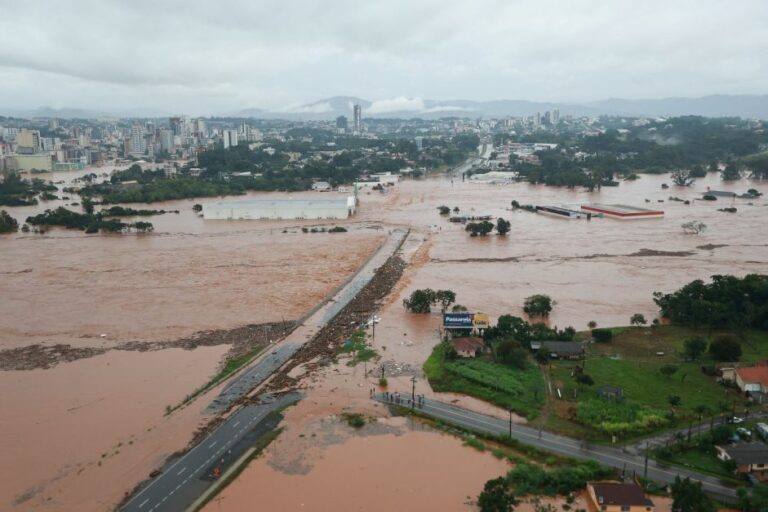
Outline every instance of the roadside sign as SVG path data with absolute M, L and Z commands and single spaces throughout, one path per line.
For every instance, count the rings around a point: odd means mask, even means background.
M 470 313 L 446 313 L 443 314 L 443 327 L 451 329 L 466 329 L 470 330 L 474 328 L 473 321 L 474 314 Z
M 473 320 L 473 324 L 474 328 L 481 329 L 486 329 L 490 327 L 490 319 L 487 314 L 478 312 L 474 314 Z

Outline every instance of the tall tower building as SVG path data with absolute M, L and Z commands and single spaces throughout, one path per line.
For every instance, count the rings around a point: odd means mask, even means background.
M 237 130 L 222 130 L 222 139 L 223 149 L 226 149 L 230 147 L 237 146 L 239 142 L 238 139 L 238 134 Z
M 348 122 L 347 117 L 343 116 L 340 116 L 336 118 L 336 126 L 337 130 L 341 132 L 345 132 L 348 128 Z
M 552 112 L 552 124 L 556 125 L 559 124 L 560 116 L 559 109 L 555 108 Z
M 144 138 L 144 133 L 141 125 L 135 124 L 131 127 L 130 140 L 130 153 L 134 155 L 144 155 L 146 152 L 146 142 Z
M 353 129 L 356 134 L 360 134 L 362 131 L 362 108 L 360 104 L 355 104 L 353 108 Z

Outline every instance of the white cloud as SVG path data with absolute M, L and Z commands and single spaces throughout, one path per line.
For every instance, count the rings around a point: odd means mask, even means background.
M 333 109 L 329 102 L 320 102 L 306 105 L 291 105 L 279 110 L 279 112 L 303 114 L 321 114 L 333 111 Z
M 574 101 L 619 97 L 696 96 L 715 93 L 768 93 L 768 30 L 768 1 L 740 0 L 737 7 L 721 0 L 648 0 L 641 2 L 606 2 L 602 0 L 478 0 L 470 3 L 438 0 L 390 0 L 383 2 L 292 0 L 231 0 L 225 4 L 198 0 L 133 0 L 129 2 L 81 0 L 0 0 L 0 110 L 4 107 L 34 107 L 48 104 L 107 109 L 152 106 L 178 111 L 194 109 L 213 112 L 251 107 L 276 108 L 287 104 L 298 105 L 337 95 L 390 99 L 377 101 L 369 111 L 424 110 L 422 98 L 511 99 Z
M 366 109 L 368 113 L 375 114 L 379 114 L 397 112 L 422 112 L 425 108 L 422 98 L 416 98 L 396 97 L 396 98 L 376 100 Z

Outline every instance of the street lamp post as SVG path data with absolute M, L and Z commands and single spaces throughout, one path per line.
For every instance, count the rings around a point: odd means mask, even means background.
M 415 384 L 417 380 L 415 376 L 414 375 L 411 379 L 412 383 L 412 395 L 411 408 L 414 409 L 415 405 Z

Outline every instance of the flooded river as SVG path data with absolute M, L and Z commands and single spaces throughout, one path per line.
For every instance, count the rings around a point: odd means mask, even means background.
M 345 234 L 303 234 L 299 228 L 321 222 L 204 221 L 190 209 L 205 199 L 130 206 L 180 211 L 150 218 L 156 232 L 144 235 L 90 235 L 56 228 L 43 235 L 17 233 L 0 239 L 4 265 L 0 277 L 0 348 L 59 343 L 106 348 L 130 340 L 169 340 L 201 330 L 298 318 L 351 275 L 384 239 L 387 229 L 401 225 L 414 229 L 403 250 L 410 267 L 382 309 L 375 342 L 381 356 L 403 370 L 389 382 L 405 392 L 416 375 L 420 392 L 429 393 L 420 368 L 436 341 L 440 315 L 406 315 L 400 303 L 414 288 L 450 288 L 470 311 L 522 315 L 522 299 L 536 293 L 547 293 L 557 302 L 549 323 L 583 329 L 591 319 L 603 326 L 627 324 L 633 312 L 654 318 L 653 291 L 671 291 L 691 280 L 717 274 L 768 273 L 768 199 L 734 200 L 671 202 L 669 196 L 694 200 L 708 187 L 740 191 L 755 187 L 768 194 L 766 185 L 745 180 L 724 186 L 713 174 L 689 188 L 661 190 L 668 176 L 642 176 L 640 180 L 593 192 L 518 184 L 499 186 L 438 179 L 403 182 L 384 194 L 363 192 L 359 214 L 344 223 L 351 231 Z M 107 510 L 170 453 L 183 447 L 204 419 L 204 400 L 166 417 L 164 407 L 177 402 L 213 375 L 228 346 L 183 351 L 113 352 L 44 370 L 0 373 L 4 410 L 0 423 L 0 447 L 7 456 L 0 465 L 0 508 L 12 510 Z M 471 510 L 466 497 L 476 498 L 484 481 L 505 471 L 503 462 L 463 447 L 456 439 L 402 425 L 366 437 L 339 430 L 338 440 L 311 449 L 313 460 L 300 472 L 287 471 L 278 454 L 302 433 L 310 440 L 314 423 L 352 409 L 387 418 L 366 399 L 376 377 L 341 363 L 302 382 L 309 399 L 288 414 L 286 433 L 207 510 L 242 510 L 241 504 L 257 498 L 270 510 L 328 510 L 363 502 L 365 510 L 389 510 L 409 504 L 422 509 Z M 611 219 L 569 220 L 507 209 L 513 199 L 523 204 L 621 203 L 664 209 L 665 218 L 627 221 Z M 510 235 L 470 238 L 461 225 L 450 223 L 436 211 L 442 203 L 465 214 L 503 216 L 513 223 Z M 699 219 L 708 225 L 702 235 L 684 235 L 680 223 Z M 8 210 L 17 220 L 64 202 Z M 463 399 L 466 406 L 493 412 L 485 403 Z M 423 476 L 440 471 L 440 484 Z M 737 206 L 737 213 L 719 212 L 725 206 Z

